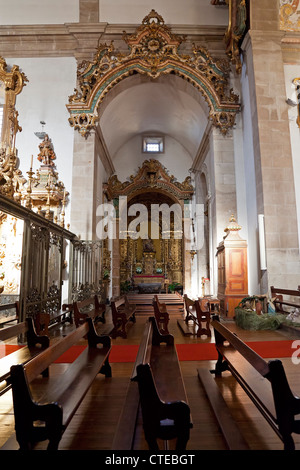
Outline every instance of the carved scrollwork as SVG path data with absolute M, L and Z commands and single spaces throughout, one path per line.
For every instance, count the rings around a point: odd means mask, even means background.
M 138 170 L 136 175 L 131 175 L 128 181 L 121 183 L 116 175 L 111 176 L 104 188 L 104 190 L 110 200 L 118 197 L 122 195 L 127 195 L 139 189 L 155 188 L 165 190 L 174 195 L 179 200 L 191 198 L 194 191 L 194 189 L 191 183 L 191 179 L 188 175 L 182 183 L 177 181 L 173 175 L 169 175 L 165 167 L 158 161 L 154 159 L 144 161 L 142 166 Z
M 40 243 L 44 241 L 48 241 L 49 239 L 49 232 L 46 228 L 33 223 L 31 223 L 30 226 L 31 231 L 32 239 L 37 242 Z
M 37 288 L 33 287 L 32 287 L 29 292 L 26 298 L 26 305 L 27 303 L 26 310 L 26 314 L 29 316 L 34 316 L 41 312 L 41 295 Z

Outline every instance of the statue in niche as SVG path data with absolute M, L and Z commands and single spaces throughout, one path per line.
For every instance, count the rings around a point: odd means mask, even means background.
M 155 250 L 153 242 L 151 239 L 147 239 L 143 240 L 143 251 L 146 252 L 155 252 Z
M 54 166 L 54 162 L 52 161 L 57 158 L 56 157 L 51 140 L 48 135 L 49 134 L 46 134 L 43 141 L 39 146 L 40 152 L 37 157 L 40 162 L 44 165 L 49 166 Z

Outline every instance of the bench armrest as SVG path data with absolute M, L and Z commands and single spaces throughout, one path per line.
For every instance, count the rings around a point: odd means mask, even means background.
M 94 323 L 92 319 L 93 318 L 88 318 L 87 321 L 89 324 L 88 339 L 88 343 L 90 347 L 97 347 L 98 343 L 103 345 L 103 347 L 110 348 L 111 346 L 111 340 L 109 336 L 105 335 L 98 335 L 95 329 Z

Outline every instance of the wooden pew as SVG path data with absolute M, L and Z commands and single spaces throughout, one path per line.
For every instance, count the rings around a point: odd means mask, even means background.
M 91 317 L 95 322 L 100 321 L 105 324 L 105 314 L 106 308 L 105 304 L 99 303 L 98 297 L 96 294 L 95 296 L 81 301 L 77 301 L 73 303 L 74 322 L 77 327 L 85 322 L 88 317 Z
M 295 416 L 300 413 L 300 398 L 292 393 L 281 361 L 277 359 L 271 360 L 267 362 L 262 358 L 222 324 L 217 316 L 213 316 L 212 325 L 214 329 L 216 346 L 218 354 L 218 359 L 214 370 L 210 371 L 219 377 L 225 371 L 229 370 L 250 398 L 259 411 L 282 441 L 284 445 L 284 450 L 294 450 L 295 448 L 292 433 L 300 434 L 300 420 L 296 420 Z
M 63 304 L 61 309 L 51 313 L 41 312 L 37 314 L 35 318 L 35 322 L 36 330 L 38 334 L 42 334 L 49 335 L 49 329 L 60 324 L 63 324 L 67 322 L 70 324 L 73 324 L 73 320 L 72 316 L 73 312 L 73 304 Z
M 146 323 L 127 393 L 112 447 L 115 450 L 132 450 L 134 445 L 134 438 L 139 409 L 141 405 L 144 434 L 150 450 L 157 451 L 158 447 L 157 438 L 166 441 L 176 438 L 176 450 L 184 450 L 189 439 L 189 435 L 192 424 L 191 416 L 176 349 L 174 345 L 174 337 L 170 334 L 162 335 L 159 331 L 155 317 L 150 317 Z
M 210 325 L 210 312 L 209 303 L 207 298 L 199 298 L 195 303 L 196 315 L 198 324 L 197 337 L 201 337 L 203 335 L 207 335 L 205 336 L 211 337 Z M 204 326 L 201 325 L 204 324 Z
M 10 371 L 11 366 L 20 363 L 26 363 L 42 351 L 49 347 L 50 342 L 49 337 L 37 335 L 34 324 L 33 319 L 29 316 L 26 321 L 18 323 L 15 325 L 4 328 L 0 330 L 0 341 L 4 341 L 22 335 L 26 335 L 27 341 L 26 345 L 4 357 L 0 361 L 0 395 L 1 395 L 11 388 Z
M 291 311 L 291 309 L 300 309 L 300 286 L 298 286 L 298 290 L 292 290 L 277 288 L 271 285 L 271 298 L 275 306 L 276 312 L 284 314 L 289 314 Z M 291 307 L 288 311 L 284 307 L 284 306 Z M 288 299 L 284 299 L 284 295 L 288 297 Z
M 210 313 L 209 300 L 206 298 L 200 298 L 196 300 L 191 300 L 185 293 L 184 297 L 185 307 L 185 316 L 184 320 L 178 320 L 178 324 L 182 330 L 184 334 L 192 334 L 188 326 L 188 321 L 193 321 L 197 328 L 196 334 L 198 338 L 204 335 L 211 337 L 210 324 Z
M 135 314 L 136 310 L 136 305 L 130 304 L 126 295 L 125 295 L 117 300 L 111 302 L 111 306 L 112 318 L 114 327 L 111 334 L 113 339 L 119 336 L 127 338 L 126 326 L 129 320 L 134 323 L 136 322 Z
M 188 294 L 184 294 L 184 298 L 185 314 L 185 320 L 186 324 L 189 320 L 194 320 L 196 316 L 195 302 L 196 301 L 191 299 L 186 295 Z
M 19 364 L 11 367 L 11 375 L 16 437 L 21 450 L 33 450 L 34 444 L 41 441 L 48 440 L 47 450 L 57 450 L 62 436 L 98 373 L 103 373 L 107 377 L 111 377 L 111 368 L 108 360 L 111 347 L 111 342 L 109 336 L 97 335 L 92 318 L 88 318 L 86 322 L 48 348 L 30 361 L 25 364 Z M 70 364 L 64 374 L 50 377 L 44 396 L 40 398 L 38 403 L 33 401 L 29 384 L 46 368 L 50 368 L 51 364 L 72 346 L 79 342 L 86 334 L 88 339 L 88 345 L 75 361 Z M 36 421 L 43 422 L 44 426 L 35 426 Z M 103 345 L 100 349 L 97 344 Z
M 155 318 L 160 332 L 162 334 L 169 334 L 168 326 L 169 320 L 169 313 L 168 313 L 166 304 L 161 302 L 160 301 L 157 295 L 154 295 L 153 303 L 154 313 Z

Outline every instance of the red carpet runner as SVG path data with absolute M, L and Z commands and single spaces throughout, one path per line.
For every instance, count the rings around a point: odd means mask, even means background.
M 180 361 L 190 361 L 213 360 L 217 360 L 217 355 L 215 345 L 214 343 L 197 343 L 193 344 L 176 344 L 177 353 Z M 249 342 L 247 344 L 263 358 L 277 358 L 290 357 L 295 350 L 292 346 L 293 341 L 286 341 L 281 341 Z M 121 362 L 134 362 L 135 360 L 139 345 L 113 345 L 112 348 L 109 361 L 112 363 Z M 62 355 L 56 362 L 72 362 L 80 353 L 83 350 L 84 346 L 73 346 L 70 351 Z
M 217 360 L 217 355 L 214 343 L 195 343 L 193 344 L 176 344 L 177 353 L 180 361 L 190 361 L 213 360 Z M 293 341 L 275 341 L 247 342 L 246 344 L 259 354 L 262 358 L 277 358 L 290 357 L 295 350 L 292 347 Z M 135 362 L 136 356 L 139 346 L 140 345 L 113 345 L 112 348 L 109 359 L 110 363 Z M 86 346 L 82 345 L 73 346 L 57 360 L 54 362 L 59 363 L 70 363 L 76 359 Z M 0 345 L 0 358 L 5 356 L 20 348 L 20 346 L 10 345 Z

